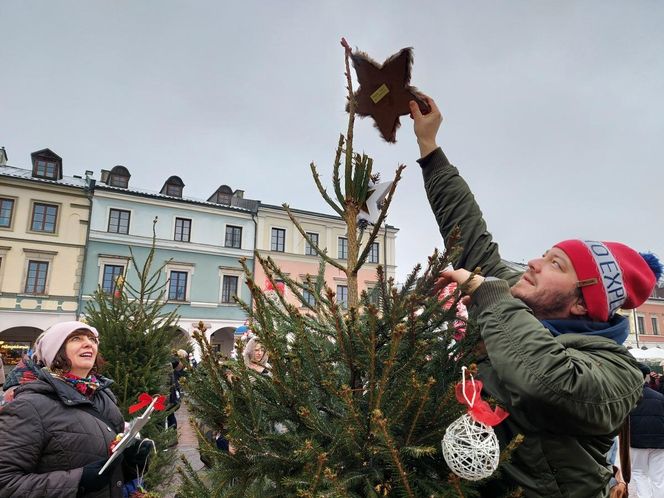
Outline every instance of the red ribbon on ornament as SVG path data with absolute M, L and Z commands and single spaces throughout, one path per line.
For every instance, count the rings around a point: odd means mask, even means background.
M 471 375 L 471 380 L 465 380 L 465 374 L 466 366 L 462 367 L 464 380 L 456 385 L 455 391 L 456 397 L 459 402 L 468 406 L 467 413 L 476 421 L 492 427 L 497 425 L 510 415 L 507 411 L 497 406 L 494 410 L 487 402 L 481 398 L 481 393 L 483 385 L 481 381 L 474 379 Z
M 276 290 L 279 294 L 284 295 L 285 290 L 285 286 L 284 282 L 277 282 L 275 287 L 269 279 L 266 279 L 265 284 L 265 290 L 269 291 Z
M 129 414 L 131 414 L 148 406 L 152 403 L 154 397 L 145 392 L 140 394 L 138 398 L 139 402 L 135 404 L 130 406 L 128 410 Z M 154 406 L 154 410 L 160 411 L 164 410 L 166 406 L 165 402 L 167 398 L 163 395 L 157 395 L 157 400 Z

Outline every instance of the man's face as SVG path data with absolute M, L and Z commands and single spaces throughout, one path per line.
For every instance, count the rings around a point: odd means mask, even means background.
M 576 273 L 568 257 L 561 249 L 554 246 L 541 257 L 528 262 L 528 269 L 517 283 L 510 289 L 513 296 L 520 299 L 530 307 L 538 319 L 565 319 L 585 314 L 585 308 L 579 303 Z

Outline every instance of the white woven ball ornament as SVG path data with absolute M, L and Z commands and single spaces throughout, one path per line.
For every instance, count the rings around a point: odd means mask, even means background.
M 463 366 L 461 382 L 454 387 L 457 400 L 468 407 L 468 412 L 460 417 L 448 427 L 441 443 L 444 458 L 449 467 L 455 474 L 464 479 L 474 481 L 489 477 L 497 468 L 499 463 L 500 450 L 497 437 L 492 427 L 503 421 L 509 414 L 499 406 L 493 409 L 480 397 L 483 385 L 481 381 L 476 381 L 470 373 L 470 381 L 466 381 L 467 367 Z
M 500 451 L 498 440 L 493 428 L 475 420 L 468 414 L 464 414 L 448 427 L 441 443 L 444 458 L 447 464 L 454 473 L 464 479 L 474 481 L 489 477 L 498 467 Z

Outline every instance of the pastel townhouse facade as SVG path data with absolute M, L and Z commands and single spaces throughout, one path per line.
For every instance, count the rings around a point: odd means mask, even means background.
M 290 278 L 300 282 L 306 281 L 307 275 L 315 276 L 319 273 L 320 258 L 298 230 L 283 207 L 261 203 L 258 215 L 256 249 L 262 257 L 271 257 L 283 272 Z M 346 226 L 341 217 L 290 208 L 303 230 L 323 249 L 327 249 L 327 254 L 341 263 L 345 263 L 348 249 L 347 245 Z M 359 291 L 372 290 L 377 283 L 376 269 L 379 264 L 383 266 L 387 277 L 395 277 L 395 245 L 397 228 L 388 225 L 381 227 L 378 236 L 371 249 L 366 263 L 358 272 L 358 283 Z M 336 294 L 337 301 L 347 304 L 348 290 L 346 276 L 342 271 L 326 263 L 325 272 L 325 282 Z M 256 263 L 255 274 L 255 282 L 263 288 L 267 288 L 267 276 L 260 264 Z M 286 289 L 285 296 L 287 301 L 303 309 L 299 299 Z M 313 305 L 313 296 L 305 292 L 304 298 Z
M 654 290 L 652 294 L 646 302 L 636 309 L 624 314 L 630 319 L 630 336 L 626 342 L 626 346 L 642 348 L 659 348 L 664 349 L 664 284 L 660 283 Z
M 8 367 L 16 363 L 20 357 L 32 347 L 37 336 L 52 324 L 62 321 L 75 319 L 79 310 L 80 285 L 89 223 L 91 191 L 93 184 L 89 178 L 63 176 L 63 159 L 48 148 L 31 153 L 31 169 L 8 166 L 6 153 L 3 147 L 0 151 L 0 354 Z
M 201 320 L 207 328 L 206 335 L 220 349 L 230 352 L 235 329 L 246 321 L 245 313 L 233 298 L 237 296 L 246 302 L 250 302 L 250 293 L 244 281 L 240 260 L 245 257 L 247 266 L 252 269 L 258 201 L 244 199 L 242 191 L 223 185 L 206 200 L 183 197 L 184 182 L 177 176 L 168 177 L 159 193 L 129 187 L 130 173 L 124 166 L 117 166 L 109 171 L 102 171 L 101 181 L 97 182 L 92 207 L 91 223 L 82 289 L 83 307 L 92 300 L 95 291 L 100 288 L 105 292 L 114 292 L 118 276 L 122 275 L 129 284 L 137 285 L 137 273 L 130 260 L 130 246 L 139 267 L 143 266 L 152 245 L 154 226 L 155 236 L 155 254 L 152 272 L 164 265 L 160 278 L 166 292 L 167 299 L 166 312 L 176 308 L 180 317 L 178 325 L 184 334 L 190 335 Z

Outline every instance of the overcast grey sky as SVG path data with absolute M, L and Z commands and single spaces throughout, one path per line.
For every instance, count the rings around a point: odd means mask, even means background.
M 664 257 L 662 202 L 664 129 L 664 2 L 659 0 L 537 1 L 288 1 L 45 1 L 0 1 L 0 145 L 6 146 L 11 166 L 29 167 L 29 153 L 47 146 L 63 157 L 65 174 L 71 175 L 121 164 L 131 170 L 131 186 L 158 191 L 168 176 L 179 175 L 186 185 L 185 195 L 206 199 L 221 183 L 245 190 L 247 197 L 309 210 L 331 212 L 317 193 L 307 166 L 312 160 L 329 180 L 335 144 L 346 125 L 342 37 L 380 62 L 405 46 L 415 47 L 412 83 L 435 98 L 445 117 L 438 141 L 472 186 L 504 258 L 525 262 L 561 239 L 575 237 L 621 241 Z M 401 278 L 442 242 L 424 193 L 411 121 L 405 116 L 395 146 L 382 141 L 369 118 L 356 122 L 355 145 L 375 158 L 375 168 L 388 179 L 400 162 L 408 165 L 387 222 L 400 228 L 397 240 L 397 275 Z

